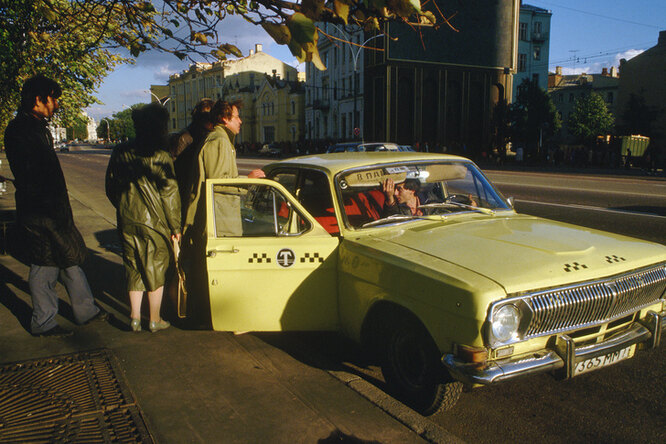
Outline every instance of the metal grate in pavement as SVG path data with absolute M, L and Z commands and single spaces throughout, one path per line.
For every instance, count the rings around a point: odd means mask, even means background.
M 0 444 L 21 442 L 40 443 L 64 442 L 69 443 L 154 443 L 147 429 L 140 410 L 123 379 L 123 374 L 116 359 L 109 350 L 101 349 L 30 361 L 0 365 Z

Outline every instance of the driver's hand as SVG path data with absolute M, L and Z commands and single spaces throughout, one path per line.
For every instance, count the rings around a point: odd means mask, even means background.
M 382 184 L 382 192 L 386 195 L 386 200 L 385 204 L 389 206 L 394 205 L 395 201 L 395 183 L 391 178 L 387 178 Z
M 468 198 L 470 202 L 469 205 L 474 207 L 478 207 L 479 206 L 477 202 L 471 194 L 470 195 L 469 193 Z
M 260 169 L 254 169 L 256 170 L 252 170 L 248 175 L 248 178 L 262 178 L 266 177 L 264 172 Z

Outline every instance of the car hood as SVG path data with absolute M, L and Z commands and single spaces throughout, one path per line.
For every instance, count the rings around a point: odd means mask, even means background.
M 438 261 L 445 261 L 473 271 L 494 281 L 503 287 L 509 294 L 597 279 L 653 264 L 666 261 L 666 248 L 662 245 L 614 234 L 525 215 L 513 215 L 506 217 L 481 217 L 457 222 L 408 224 L 412 227 L 390 230 L 375 237 L 410 250 L 404 253 L 414 258 L 415 252 L 420 258 L 420 263 L 436 269 Z

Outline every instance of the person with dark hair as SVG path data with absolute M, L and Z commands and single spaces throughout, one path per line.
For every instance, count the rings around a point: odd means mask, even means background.
M 64 175 L 54 149 L 52 136 L 47 126 L 58 107 L 58 100 L 63 92 L 57 82 L 42 75 L 38 75 L 26 80 L 21 92 L 21 104 L 16 117 L 8 125 L 4 135 L 6 154 L 14 177 L 17 223 L 24 235 L 30 269 L 28 281 L 33 305 L 30 331 L 37 336 L 67 336 L 74 333 L 60 326 L 55 319 L 58 312 L 58 296 L 55 289 L 59 277 L 69 295 L 75 322 L 85 324 L 93 320 L 107 320 L 109 315 L 96 305 L 86 277 L 81 267 L 87 255 L 87 248 L 81 235 L 74 223 Z
M 170 146 L 171 154 L 174 159 L 174 166 L 179 188 L 181 200 L 181 221 L 185 218 L 186 203 L 188 198 L 193 192 L 194 180 L 191 176 L 193 174 L 199 153 L 208 134 L 214 127 L 210 112 L 215 102 L 211 99 L 205 98 L 199 101 L 192 112 L 192 122 L 186 129 L 170 137 Z
M 210 117 L 210 111 L 215 103 L 212 99 L 206 98 L 202 98 L 195 106 L 191 113 L 191 123 L 183 130 L 175 134 L 170 137 L 170 152 L 173 159 L 178 159 L 183 152 L 189 147 L 193 145 L 201 145 L 210 131 L 211 131 L 214 125 Z
M 171 156 L 167 151 L 167 127 L 169 115 L 164 106 L 154 103 L 133 110 L 132 117 L 136 134 L 135 140 L 115 146 L 106 172 L 106 195 L 117 210 L 117 225 L 122 239 L 124 265 L 131 306 L 131 329 L 135 332 L 141 331 L 141 305 L 144 291 L 148 293 L 150 312 L 149 331 L 154 332 L 170 327 L 169 323 L 161 318 L 160 312 L 166 274 L 171 258 L 170 241 L 180 241 L 181 225 L 180 199 Z
M 423 215 L 422 210 L 418 207 L 422 204 L 417 194 L 420 189 L 420 182 L 416 179 L 407 179 L 401 183 L 395 184 L 392 178 L 387 178 L 382 184 L 382 191 L 385 195 L 384 208 L 383 207 L 384 216 L 395 214 L 414 215 Z

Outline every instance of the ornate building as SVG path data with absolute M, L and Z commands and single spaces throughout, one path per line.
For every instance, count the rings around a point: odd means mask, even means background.
M 199 100 L 206 97 L 216 100 L 222 98 L 229 101 L 242 100 L 244 105 L 240 111 L 241 118 L 244 122 L 241 132 L 236 139 L 237 143 L 246 142 L 264 142 L 265 135 L 273 135 L 276 141 L 291 140 L 292 128 L 294 126 L 297 139 L 302 133 L 303 122 L 302 87 L 298 85 L 304 81 L 304 76 L 293 67 L 263 52 L 262 45 L 257 44 L 247 57 L 210 64 L 204 63 L 193 64 L 182 73 L 171 75 L 167 87 L 168 95 L 164 93 L 163 85 L 151 85 L 151 95 L 165 104 L 171 115 L 170 131 L 179 131 L 190 123 L 191 111 Z M 261 92 L 264 101 L 269 94 L 264 86 L 266 82 L 272 85 L 268 89 L 273 90 L 274 102 L 273 109 L 280 110 L 275 106 L 283 106 L 286 112 L 294 101 L 296 113 L 284 119 L 274 119 L 270 125 L 259 126 L 263 116 L 256 115 L 258 97 Z

